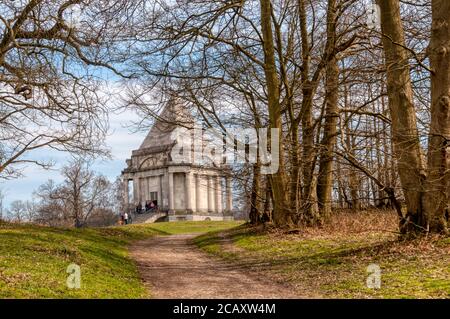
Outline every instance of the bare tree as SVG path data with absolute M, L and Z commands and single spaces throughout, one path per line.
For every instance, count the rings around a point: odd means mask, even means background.
M 323 149 L 320 153 L 319 167 L 317 187 L 317 197 L 319 208 L 322 212 L 322 219 L 326 219 L 330 217 L 331 213 L 332 177 L 332 171 L 335 142 L 336 144 L 338 111 L 339 87 L 339 69 L 337 56 L 334 52 L 336 45 L 336 25 L 337 19 L 336 15 L 337 9 L 335 0 L 328 0 L 327 27 L 327 38 L 330 43 L 328 49 L 329 60 L 326 67 L 326 94 L 325 98 L 326 107 L 324 116 L 325 120 L 323 135 L 321 145 Z
M 264 57 L 264 66 L 265 78 L 267 90 L 269 121 L 270 128 L 274 128 L 279 130 L 279 154 L 275 155 L 279 157 L 279 168 L 277 172 L 270 177 L 272 193 L 274 198 L 274 208 L 273 219 L 276 225 L 283 226 L 288 226 L 293 223 L 289 209 L 288 202 L 288 196 L 286 180 L 284 168 L 283 148 L 282 131 L 282 123 L 278 75 L 275 60 L 275 52 L 272 25 L 272 12 L 270 0 L 260 0 L 261 14 L 261 26 L 263 39 Z
M 367 29 L 360 0 L 302 1 L 194 1 L 174 3 L 167 1 L 126 1 L 121 4 L 113 3 L 104 10 L 99 10 L 100 1 L 63 2 L 30 1 L 30 6 L 5 6 L 4 12 L 24 12 L 25 21 L 4 19 L 4 40 L 13 46 L 4 54 L 3 65 L 6 92 L 22 104 L 39 95 L 40 109 L 46 110 L 50 100 L 59 107 L 50 108 L 53 122 L 68 124 L 73 122 L 59 117 L 61 105 L 70 110 L 74 94 L 49 83 L 68 78 L 79 88 L 84 86 L 92 99 L 83 98 L 71 114 L 86 111 L 83 122 L 71 126 L 86 144 L 92 146 L 92 138 L 103 131 L 88 125 L 93 105 L 98 105 L 91 77 L 74 72 L 72 67 L 82 60 L 87 69 L 105 67 L 120 74 L 109 62 L 124 62 L 137 78 L 130 85 L 129 105 L 141 113 L 145 125 L 149 119 L 160 119 L 158 110 L 169 100 L 176 98 L 207 126 L 225 130 L 227 125 L 238 127 L 270 127 L 279 129 L 280 169 L 266 180 L 260 173 L 261 163 L 234 167 L 253 220 L 257 221 L 266 208 L 273 206 L 273 220 L 277 226 L 312 225 L 321 224 L 332 211 L 334 201 L 355 209 L 375 207 L 395 207 L 399 215 L 401 232 L 409 232 L 415 229 L 446 231 L 448 216 L 448 130 L 446 118 L 447 60 L 445 55 L 447 36 L 443 18 L 449 8 L 438 1 L 416 4 L 391 0 L 379 2 L 382 12 L 382 33 Z M 13 127 L 3 144 L 1 150 L 5 155 L 21 149 L 12 142 L 27 140 L 17 136 L 17 123 L 26 123 L 18 116 L 12 126 L 7 121 L 24 112 L 11 109 L 12 114 L 5 117 L 5 128 Z M 90 209 L 81 207 L 81 195 L 74 191 L 75 179 L 84 180 L 94 177 L 83 176 L 83 170 L 73 170 L 67 178 L 74 196 L 69 212 L 77 220 Z M 73 151 L 95 152 L 99 145 L 91 149 L 78 142 L 53 141 L 48 145 Z M 81 9 L 81 25 L 70 24 L 70 13 L 75 8 Z M 60 57 L 46 64 L 41 58 L 50 52 Z M 47 7 L 46 15 L 54 24 L 42 22 L 43 16 L 36 11 Z M 38 128 L 40 117 L 27 115 Z M 173 124 L 184 125 L 177 115 L 172 117 Z M 426 163 L 423 149 L 428 146 L 428 159 Z M 120 45 L 114 46 L 111 39 L 120 39 Z M 27 76 L 13 70 L 28 70 Z M 385 63 L 379 63 L 384 53 Z M 384 101 L 387 94 L 390 107 Z M 426 96 L 431 88 L 431 99 Z M 29 159 L 20 155 L 20 161 Z M 403 199 L 407 209 L 403 212 Z
M 0 177 L 5 178 L 19 175 L 21 164 L 32 163 L 47 167 L 53 163 L 45 160 L 41 161 L 26 155 L 34 150 L 45 147 L 63 151 L 78 152 L 103 155 L 106 153 L 102 141 L 107 128 L 105 100 L 98 93 L 101 83 L 95 73 L 101 67 L 117 73 L 110 58 L 109 47 L 116 33 L 120 32 L 118 14 L 122 10 L 123 4 L 94 0 L 31 0 L 29 1 L 3 1 L 0 5 L 0 171 Z
M 105 176 L 97 175 L 89 168 L 91 162 L 80 159 L 74 159 L 69 164 L 62 168 L 61 172 L 65 180 L 59 186 L 52 181 L 42 184 L 35 193 L 39 200 L 37 204 L 37 216 L 34 221 L 42 224 L 81 227 L 89 225 L 89 220 L 91 215 L 95 215 L 92 220 L 95 220 L 94 224 L 98 226 L 103 213 L 106 218 L 110 220 L 110 216 L 117 214 L 114 210 L 115 200 L 115 193 L 112 185 Z
M 449 201 L 448 184 L 449 165 L 448 144 L 450 121 L 448 121 L 449 107 L 449 56 L 443 52 L 448 52 L 449 31 L 448 16 L 450 9 L 448 2 L 444 1 L 432 1 L 432 18 L 431 39 L 429 47 L 431 82 L 431 119 L 429 133 L 427 169 L 425 171 L 419 140 L 416 113 L 414 106 L 413 92 L 411 81 L 409 60 L 412 51 L 406 47 L 404 31 L 400 13 L 400 5 L 398 0 L 379 1 L 382 14 L 383 47 L 386 55 L 387 85 L 392 122 L 394 149 L 396 153 L 397 165 L 406 201 L 407 211 L 405 215 L 399 212 L 401 220 L 400 228 L 403 233 L 430 232 L 448 232 L 447 226 Z
M 34 192 L 38 202 L 37 205 L 36 215 L 34 221 L 39 224 L 51 226 L 64 226 L 68 227 L 73 225 L 73 223 L 70 219 L 70 212 L 68 207 L 60 194 L 61 191 L 59 186 L 52 180 L 48 180 L 47 182 L 39 186 L 39 188 Z
M 16 200 L 12 202 L 11 202 L 10 206 L 7 212 L 8 220 L 12 222 L 19 223 L 25 222 L 26 221 L 27 209 L 25 202 L 24 202 L 20 200 Z
M 426 195 L 424 201 L 424 206 L 427 211 L 427 224 L 429 231 L 433 232 L 448 233 L 449 222 L 450 218 L 450 25 L 449 21 L 450 13 L 450 2 L 441 0 L 432 0 L 432 27 L 430 44 L 428 49 L 430 57 L 431 75 L 431 120 L 428 145 L 428 165 L 427 174 Z
M 423 191 L 423 181 L 425 177 L 424 165 L 422 161 L 417 124 L 416 114 L 414 106 L 408 58 L 409 53 L 405 46 L 405 38 L 400 15 L 400 6 L 398 0 L 380 1 L 382 29 L 384 35 L 382 39 L 386 57 L 387 79 L 387 88 L 391 113 L 393 138 L 397 161 L 397 165 L 406 201 L 407 213 L 401 227 L 412 227 L 423 224 L 423 216 L 421 212 L 421 195 Z

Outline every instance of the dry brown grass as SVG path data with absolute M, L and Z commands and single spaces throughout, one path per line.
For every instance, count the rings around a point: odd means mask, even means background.
M 346 239 L 358 240 L 358 238 L 371 238 L 377 241 L 382 240 L 395 240 L 399 237 L 397 216 L 394 210 L 379 210 L 373 209 L 363 211 L 341 210 L 333 212 L 332 217 L 324 224 L 318 227 L 302 226 L 293 230 L 282 230 L 275 228 L 270 225 L 250 227 L 245 230 L 235 230 L 238 232 L 249 232 L 260 235 L 264 234 L 274 240 L 283 239 L 295 240 L 316 239 L 331 239 L 333 240 Z
M 330 222 L 324 225 L 323 230 L 330 233 L 360 233 L 377 231 L 375 232 L 382 232 L 397 233 L 398 218 L 396 212 L 391 210 L 373 210 L 359 211 L 343 210 L 341 211 L 336 211 L 333 215 Z

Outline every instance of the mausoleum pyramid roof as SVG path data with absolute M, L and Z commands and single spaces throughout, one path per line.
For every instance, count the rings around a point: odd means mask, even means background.
M 171 146 L 174 142 L 172 135 L 172 132 L 178 127 L 183 127 L 192 128 L 194 124 L 193 117 L 186 105 L 176 99 L 170 99 L 163 108 L 160 114 L 155 117 L 155 122 L 138 150 L 153 148 L 160 148 L 166 146 Z

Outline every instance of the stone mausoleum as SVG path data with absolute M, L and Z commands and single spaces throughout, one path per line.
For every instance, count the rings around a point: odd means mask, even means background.
M 166 220 L 170 221 L 193 220 L 233 220 L 231 176 L 227 167 L 217 167 L 212 164 L 202 165 L 196 165 L 191 162 L 173 162 L 171 156 L 171 152 L 176 142 L 172 133 L 177 127 L 182 126 L 189 129 L 193 127 L 193 119 L 189 112 L 180 104 L 171 100 L 165 106 L 155 121 L 153 126 L 141 145 L 137 150 L 132 151 L 131 159 L 126 160 L 127 166 L 122 173 L 122 178 L 124 183 L 125 203 L 131 211 L 140 203 L 143 208 L 148 201 L 153 201 L 157 203 L 160 212 L 166 212 Z

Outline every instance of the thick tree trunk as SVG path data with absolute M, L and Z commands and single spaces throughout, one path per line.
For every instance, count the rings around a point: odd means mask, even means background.
M 289 175 L 286 181 L 289 194 L 289 205 L 292 218 L 295 219 L 299 212 L 300 196 L 300 168 L 301 164 L 299 158 L 299 133 L 298 120 L 295 114 L 294 103 L 292 91 L 294 86 L 296 85 L 295 81 L 288 78 L 288 74 L 286 62 L 287 62 L 286 58 L 283 54 L 283 35 L 280 24 L 274 20 L 273 22 L 278 58 L 279 69 L 281 81 L 285 91 L 284 101 L 286 110 L 286 119 L 290 126 L 288 135 L 290 138 L 290 148 L 287 150 L 290 163 L 289 168 Z M 286 47 L 290 47 L 288 43 Z
M 266 179 L 265 196 L 264 206 L 263 209 L 262 222 L 271 221 L 272 221 L 273 200 L 272 192 L 269 178 Z
M 311 56 L 308 31 L 307 27 L 308 23 L 306 9 L 304 0 L 298 0 L 299 20 L 301 37 L 302 61 L 301 79 L 302 83 L 302 90 L 301 121 L 302 149 L 301 160 L 302 184 L 302 193 L 301 191 L 302 205 L 301 212 L 297 222 L 302 223 L 314 224 L 316 219 L 318 219 L 318 213 L 314 183 L 315 152 L 314 143 L 314 133 L 312 113 L 313 99 L 315 92 L 316 83 L 312 83 L 310 79 L 310 64 Z
M 299 150 L 300 148 L 298 138 L 298 125 L 293 120 L 293 124 L 291 136 L 291 148 L 290 154 L 291 164 L 292 170 L 291 168 L 290 189 L 289 193 L 290 195 L 290 200 L 292 211 L 294 215 L 298 215 L 301 197 L 301 193 L 300 168 L 301 164 L 299 158 Z
M 278 155 L 279 165 L 278 171 L 270 176 L 271 185 L 274 202 L 273 220 L 276 226 L 292 226 L 292 221 L 289 209 L 288 194 L 286 186 L 285 175 L 283 161 L 283 148 L 282 127 L 281 108 L 279 98 L 279 82 L 275 60 L 275 55 L 274 44 L 271 15 L 271 4 L 270 0 L 260 0 L 261 14 L 261 26 L 263 38 L 264 56 L 264 68 L 268 99 L 268 109 L 270 124 L 270 128 L 274 128 L 279 130 L 279 151 Z M 276 153 L 272 149 L 272 156 Z
M 314 174 L 316 159 L 316 153 L 314 143 L 314 132 L 312 114 L 312 96 L 313 94 L 309 87 L 304 88 L 302 112 L 303 112 L 302 123 L 302 167 L 303 189 L 302 195 L 303 213 L 303 222 L 313 225 L 320 219 L 314 185 L 317 185 L 314 181 Z M 312 84 L 304 84 L 305 87 Z
M 426 191 L 423 202 L 427 213 L 429 232 L 447 233 L 450 205 L 450 195 L 449 191 L 450 179 L 450 20 L 450 0 L 432 0 L 432 24 L 431 39 L 428 51 L 429 52 L 431 68 L 434 72 L 431 75 L 431 121 L 429 137 L 428 161 Z
M 416 121 L 416 115 L 413 103 L 413 96 L 408 59 L 408 53 L 405 47 L 405 38 L 400 13 L 399 0 L 378 0 L 381 11 L 382 39 L 385 55 L 385 61 L 387 76 L 387 87 L 392 124 L 393 144 L 399 174 L 406 202 L 407 209 L 406 216 L 401 216 L 400 227 L 401 233 L 418 232 L 425 223 L 425 218 L 421 199 L 423 191 L 424 173 Z
M 252 189 L 250 197 L 250 209 L 249 218 L 251 224 L 259 224 L 261 221 L 261 208 L 260 210 L 261 202 L 261 184 L 260 167 L 258 163 L 253 166 L 253 174 Z
M 332 177 L 333 161 L 333 154 L 334 146 L 336 141 L 338 109 L 337 105 L 338 99 L 338 81 L 339 69 L 335 58 L 333 59 L 327 68 L 327 84 L 325 122 L 324 132 L 322 142 L 323 151 L 320 158 L 319 165 L 319 171 L 317 189 L 317 196 L 321 215 L 328 218 L 331 213 L 331 198 L 333 181 Z
M 342 209 L 343 208 L 345 208 L 345 189 L 344 184 L 342 180 L 343 178 L 343 173 L 342 175 L 343 169 L 344 168 L 342 168 L 339 160 L 337 160 L 336 163 L 336 173 L 337 171 L 336 177 L 338 188 L 338 207 Z
M 351 204 L 351 208 L 355 210 L 360 210 L 361 208 L 360 196 L 359 192 L 360 190 L 360 185 L 357 174 L 354 168 L 350 168 L 349 175 L 349 184 L 351 200 L 350 202 Z
M 317 185 L 317 197 L 320 213 L 322 219 L 328 219 L 331 214 L 331 206 L 333 177 L 332 173 L 333 165 L 333 152 L 336 141 L 337 130 L 338 104 L 339 68 L 336 56 L 331 52 L 334 51 L 336 40 L 336 0 L 328 0 L 327 25 L 327 37 L 329 42 L 328 46 L 329 53 L 332 57 L 327 64 L 326 73 L 326 98 L 325 121 L 323 137 L 321 144 L 322 150 L 319 162 L 319 171 Z

